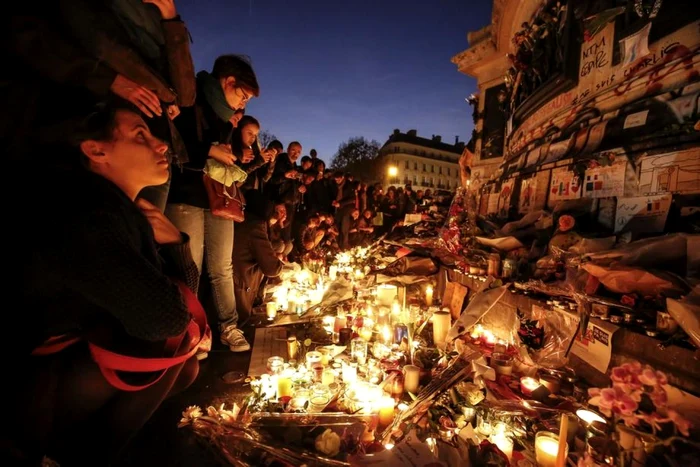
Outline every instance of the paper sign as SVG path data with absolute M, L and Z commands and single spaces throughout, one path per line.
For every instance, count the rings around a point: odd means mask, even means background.
M 498 211 L 498 205 L 500 197 L 499 198 L 499 193 L 490 193 L 492 194 L 485 195 L 483 196 L 488 196 L 487 213 L 488 214 L 496 214 Z
M 452 283 L 453 285 L 451 293 L 448 301 L 442 301 L 447 304 L 450 310 L 453 320 L 457 320 L 461 314 L 463 309 L 464 301 L 469 290 L 466 286 L 464 286 L 458 283 Z
M 633 128 L 635 127 L 642 126 L 646 123 L 649 110 L 642 111 L 631 114 L 626 117 L 624 122 L 623 129 Z
M 405 214 L 404 223 L 406 226 L 421 222 L 422 218 L 421 214 Z
M 520 214 L 526 214 L 534 210 L 540 210 L 545 208 L 547 192 L 549 185 L 549 171 L 540 171 L 533 177 L 521 180 L 521 185 L 518 210 Z
M 596 319 L 591 319 L 589 323 L 585 334 L 577 336 L 573 344 L 572 353 L 602 373 L 606 373 L 610 363 L 612 353 L 613 335 L 619 328 L 613 324 Z
M 621 40 L 620 41 L 621 50 L 623 57 L 622 67 L 626 66 L 647 55 L 650 53 L 648 46 L 649 33 L 652 23 L 648 22 L 645 26 L 635 33 Z
M 581 193 L 580 178 L 572 171 L 565 167 L 561 167 L 552 170 L 548 205 L 550 208 L 554 208 L 557 202 L 562 200 L 575 199 L 580 198 Z
M 514 188 L 515 180 L 516 179 L 512 178 L 507 180 L 502 183 L 501 188 L 497 202 L 498 217 L 507 217 L 510 208 L 512 195 Z
M 597 202 L 599 202 L 598 209 L 598 222 L 602 225 L 610 229 L 614 227 L 615 212 L 616 204 L 616 198 L 602 198 Z
M 604 198 L 616 196 L 623 196 L 624 192 L 625 172 L 627 162 L 624 159 L 609 166 L 600 166 L 586 170 L 583 187 L 583 196 L 589 198 Z
M 663 232 L 671 203 L 671 194 L 624 198 L 618 198 L 615 219 L 615 233 L 627 230 L 637 233 L 646 233 Z

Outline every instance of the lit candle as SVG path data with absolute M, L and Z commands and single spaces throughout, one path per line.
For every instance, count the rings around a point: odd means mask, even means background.
M 330 368 L 326 368 L 323 370 L 321 382 L 323 386 L 327 386 L 335 382 L 335 372 Z
M 392 305 L 394 298 L 398 294 L 398 290 L 397 286 L 388 284 L 382 284 L 377 287 L 377 301 L 379 305 L 390 307 Z
M 392 341 L 392 335 L 391 330 L 388 325 L 384 325 L 382 332 L 383 339 L 385 344 L 390 345 L 391 345 Z
M 482 336 L 482 338 L 485 344 L 490 347 L 494 347 L 495 345 L 496 339 L 493 333 L 489 330 L 484 330 Z
M 277 398 L 287 397 L 291 397 L 292 393 L 292 381 L 291 377 L 293 373 L 290 371 L 286 370 L 277 376 Z
M 318 351 L 310 351 L 306 353 L 306 358 L 305 356 L 307 368 L 311 369 L 313 365 L 313 364 L 322 362 L 322 353 Z
M 380 399 L 378 403 L 379 409 L 379 421 L 380 425 L 385 426 L 390 425 L 393 421 L 395 413 L 395 402 L 393 398 L 388 396 L 385 396 Z
M 358 333 L 360 337 L 366 341 L 370 341 L 372 337 L 373 333 L 373 330 L 371 326 L 363 326 L 363 327 L 359 329 Z
M 401 311 L 401 306 L 398 299 L 397 295 L 393 300 L 391 307 L 391 311 L 394 316 L 395 319 L 400 315 Z
M 534 378 L 530 377 L 522 377 L 520 380 L 520 384 L 521 392 L 526 396 L 531 396 L 534 391 L 541 386 L 539 381 Z
M 540 384 L 544 386 L 548 389 L 551 394 L 558 394 L 561 385 L 559 380 L 556 376 L 548 374 L 544 374 L 540 376 Z
M 593 422 L 600 422 L 605 424 L 606 422 L 604 418 L 598 414 L 592 411 L 584 409 L 580 409 L 576 411 L 577 417 L 583 421 L 586 425 L 590 425 Z
M 536 462 L 539 467 L 557 467 L 557 458 L 559 447 L 559 438 L 556 434 L 549 432 L 538 432 L 536 435 L 535 446 Z
M 450 313 L 443 311 L 439 311 L 434 313 L 432 318 L 433 324 L 433 341 L 436 346 L 440 347 L 444 345 L 451 325 L 451 318 Z
M 503 375 L 512 375 L 513 357 L 504 353 L 496 353 L 494 352 L 491 357 L 491 366 L 495 369 L 496 374 Z
M 426 288 L 425 302 L 428 307 L 432 306 L 433 302 L 433 298 L 434 290 L 432 285 L 428 285 Z
M 337 278 L 337 273 L 338 271 L 337 266 L 333 265 L 329 267 L 329 277 L 331 281 L 335 281 Z
M 413 365 L 405 365 L 404 368 L 404 390 L 413 394 L 417 394 L 419 386 L 420 372 L 420 367 Z
M 357 380 L 357 364 L 351 363 L 343 366 L 342 374 L 343 380 L 346 384 L 354 384 Z
M 270 320 L 274 320 L 277 314 L 278 306 L 277 302 L 272 301 L 274 302 L 268 302 L 266 305 L 266 313 L 269 321 Z

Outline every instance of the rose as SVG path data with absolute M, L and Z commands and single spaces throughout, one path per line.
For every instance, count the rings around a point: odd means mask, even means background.
M 316 438 L 315 442 L 315 446 L 316 450 L 330 457 L 333 457 L 339 453 L 340 449 L 341 440 L 339 436 L 334 431 L 330 429 L 326 429 L 323 433 Z
M 560 232 L 565 232 L 570 230 L 574 227 L 575 223 L 575 222 L 574 218 L 570 215 L 564 215 L 559 218 L 558 223 L 559 228 Z

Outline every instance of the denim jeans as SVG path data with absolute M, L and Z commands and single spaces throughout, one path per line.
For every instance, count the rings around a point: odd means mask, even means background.
M 217 217 L 212 215 L 210 210 L 183 204 L 167 204 L 165 213 L 169 220 L 181 231 L 187 234 L 190 238 L 190 247 L 193 258 L 201 274 L 204 256 L 206 252 L 207 271 L 210 278 L 214 301 L 219 321 L 219 326 L 222 330 L 231 325 L 236 325 L 238 321 L 234 291 L 232 256 L 234 239 L 234 223 L 230 220 Z

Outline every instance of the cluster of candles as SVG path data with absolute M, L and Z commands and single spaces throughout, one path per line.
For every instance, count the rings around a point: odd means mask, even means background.
M 294 278 L 294 280 L 285 280 L 282 284 L 278 286 L 273 294 L 273 300 L 266 304 L 266 313 L 269 321 L 271 321 L 275 319 L 279 311 L 301 314 L 310 308 L 320 303 L 327 288 L 327 284 L 324 282 L 323 277 L 317 275 L 306 269 L 302 269 Z

